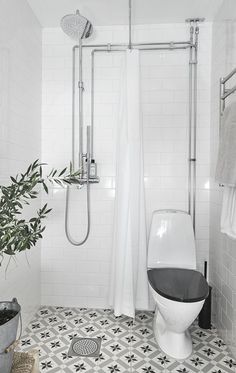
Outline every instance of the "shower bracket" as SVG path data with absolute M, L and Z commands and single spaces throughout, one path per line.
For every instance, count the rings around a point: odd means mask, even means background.
M 79 81 L 78 84 L 78 88 L 84 90 L 84 85 L 83 81 Z
M 91 184 L 95 184 L 100 182 L 100 178 L 99 177 L 93 178 L 89 178 L 89 180 L 87 180 L 87 178 L 85 177 L 83 177 L 78 180 L 80 185 L 84 185 L 88 183 L 86 182 L 89 182 Z

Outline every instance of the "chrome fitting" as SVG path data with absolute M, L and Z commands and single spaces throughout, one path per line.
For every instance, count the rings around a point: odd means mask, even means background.
M 84 90 L 84 86 L 83 81 L 79 81 L 78 84 L 78 88 Z
M 184 20 L 186 21 L 184 22 L 189 23 L 204 22 L 205 20 L 205 18 L 201 17 L 203 18 L 199 17 L 201 18 L 188 18 Z

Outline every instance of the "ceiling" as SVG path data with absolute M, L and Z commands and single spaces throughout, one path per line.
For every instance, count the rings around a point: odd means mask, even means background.
M 66 14 L 72 13 L 77 9 L 95 25 L 120 25 L 128 23 L 128 0 L 27 0 L 42 26 L 43 27 L 58 27 L 61 18 Z M 224 0 L 132 0 L 133 4 L 133 24 L 149 24 L 175 22 L 182 22 L 189 17 L 205 17 L 207 21 L 213 20 L 223 1 Z

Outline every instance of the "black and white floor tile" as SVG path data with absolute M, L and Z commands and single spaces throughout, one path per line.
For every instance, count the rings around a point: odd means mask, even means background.
M 179 362 L 165 355 L 159 348 L 156 342 L 152 330 L 153 312 L 137 312 L 135 321 L 125 316 L 116 318 L 110 309 L 103 310 L 79 308 L 43 307 L 37 312 L 34 320 L 30 323 L 21 342 L 22 350 L 36 348 L 40 349 L 40 371 L 54 373 L 93 373 L 157 373 L 161 372 L 188 373 L 231 373 L 236 372 L 236 362 L 230 355 L 226 345 L 218 336 L 216 329 L 208 330 L 200 329 L 196 323 L 192 325 L 191 330 L 194 350 L 192 355 L 185 362 Z M 72 340 L 75 336 L 80 337 L 99 337 L 101 341 L 101 351 L 99 356 L 91 358 L 68 357 L 68 351 Z

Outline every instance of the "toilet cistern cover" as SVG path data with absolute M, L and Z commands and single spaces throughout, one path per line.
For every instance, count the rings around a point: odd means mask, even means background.
M 148 245 L 148 268 L 172 267 L 179 268 L 185 268 L 196 269 L 196 255 L 195 242 L 191 216 L 187 213 L 183 211 L 173 210 L 158 210 L 153 212 Z
M 148 270 L 148 276 L 149 282 L 153 289 L 160 295 L 166 298 L 174 301 L 183 302 L 196 302 L 204 300 L 208 295 L 209 289 L 208 284 L 203 275 L 199 272 L 194 270 L 175 268 L 157 268 Z

